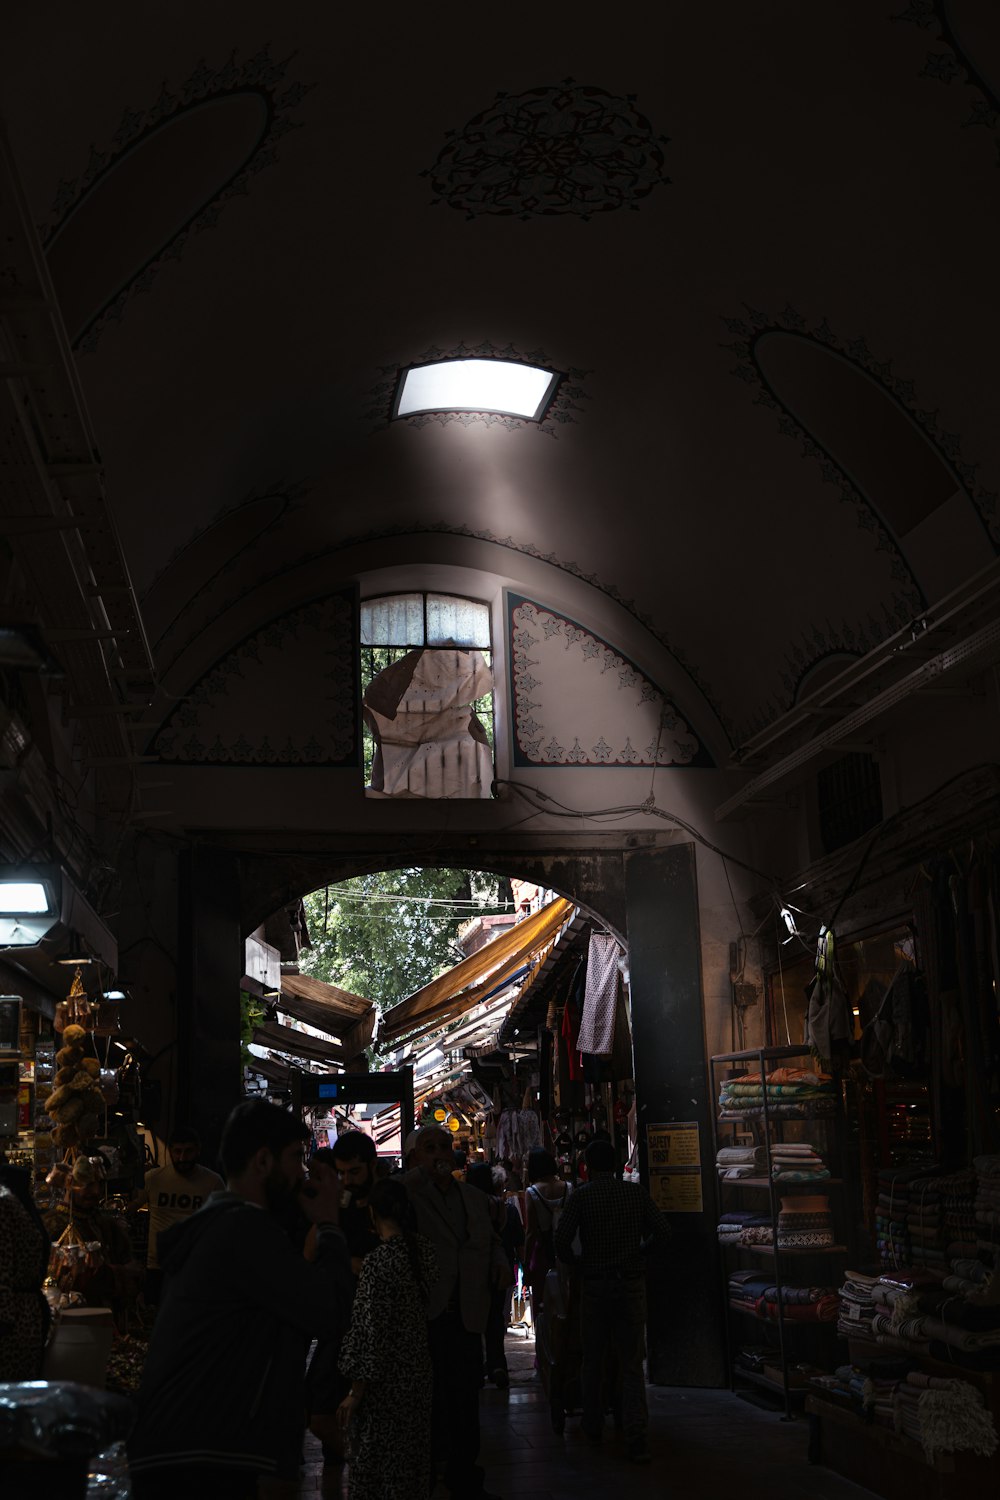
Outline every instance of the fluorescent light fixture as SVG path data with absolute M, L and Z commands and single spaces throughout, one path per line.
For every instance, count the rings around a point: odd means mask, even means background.
M 38 915 L 52 911 L 52 900 L 51 893 L 42 881 L 0 879 L 0 915 Z
M 559 373 L 540 367 L 504 360 L 467 358 L 410 367 L 403 372 L 393 407 L 393 417 L 402 417 L 431 412 L 462 411 L 513 416 L 539 422 L 547 409 L 560 378 Z
M 16 948 L 23 950 L 18 962 L 29 964 L 36 962 L 46 977 L 54 956 L 65 954 L 62 962 L 75 963 L 101 961 L 113 975 L 118 967 L 117 942 L 104 922 L 83 895 L 68 872 L 56 863 L 24 863 L 0 864 L 0 950 Z
M 89 965 L 96 961 L 78 934 L 71 931 L 68 935 L 67 951 L 55 959 L 56 964 L 70 967 L 75 966 L 79 967 Z

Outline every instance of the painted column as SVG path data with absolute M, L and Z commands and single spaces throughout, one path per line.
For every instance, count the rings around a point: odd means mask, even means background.
M 642 1181 L 649 1186 L 646 1128 L 655 1125 L 697 1122 L 702 1170 L 703 1206 L 699 1211 L 669 1213 L 674 1240 L 664 1264 L 649 1270 L 648 1378 L 655 1384 L 715 1387 L 727 1384 L 722 1280 L 716 1230 L 713 1133 L 714 1104 L 709 1095 L 703 1013 L 699 919 L 694 846 L 686 843 L 663 850 L 636 851 L 624 855 L 634 1047 Z
M 178 1020 L 178 1086 L 174 1120 L 193 1124 L 202 1136 L 205 1163 L 214 1162 L 223 1121 L 242 1096 L 240 982 L 243 971 L 238 857 L 231 852 L 197 845 L 183 856 L 181 867 Z

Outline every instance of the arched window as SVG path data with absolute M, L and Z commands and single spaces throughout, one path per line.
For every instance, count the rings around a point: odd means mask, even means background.
M 364 734 L 365 781 L 369 794 L 395 797 L 484 798 L 492 795 L 494 730 L 493 659 L 488 603 L 443 593 L 416 591 L 375 597 L 362 602 L 360 610 L 361 676 Z

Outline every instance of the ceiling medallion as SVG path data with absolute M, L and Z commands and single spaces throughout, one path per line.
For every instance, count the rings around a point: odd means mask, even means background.
M 641 201 L 658 185 L 670 183 L 664 171 L 665 136 L 655 134 L 649 121 L 635 107 L 636 95 L 616 96 L 601 88 L 578 84 L 568 77 L 559 84 L 535 88 L 513 95 L 498 91 L 493 104 L 472 118 L 461 130 L 451 131 L 433 166 L 422 174 L 430 179 L 436 202 L 444 202 L 472 218 L 484 214 L 521 217 L 572 215 L 583 219 L 621 208 L 638 209 Z

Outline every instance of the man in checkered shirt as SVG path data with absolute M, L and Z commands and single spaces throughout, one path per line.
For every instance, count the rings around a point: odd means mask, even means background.
M 616 1153 L 610 1141 L 594 1140 L 585 1148 L 588 1181 L 571 1195 L 555 1229 L 554 1244 L 558 1259 L 577 1265 L 582 1272 L 581 1329 L 583 1356 L 583 1431 L 592 1443 L 600 1443 L 603 1423 L 603 1378 L 607 1353 L 613 1348 L 616 1357 L 621 1411 L 629 1459 L 640 1464 L 650 1462 L 644 1368 L 646 1309 L 644 1256 L 647 1249 L 663 1250 L 669 1242 L 671 1229 L 643 1186 L 620 1181 Z M 580 1256 L 574 1254 L 573 1241 L 579 1233 Z

